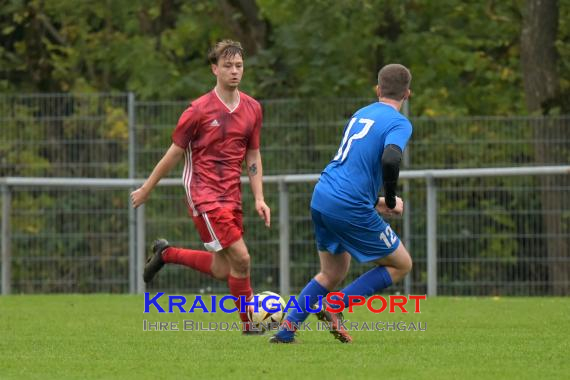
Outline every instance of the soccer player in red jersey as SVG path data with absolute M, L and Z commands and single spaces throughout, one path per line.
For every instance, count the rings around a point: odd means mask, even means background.
M 266 227 L 270 227 L 270 210 L 264 200 L 262 185 L 262 165 L 260 151 L 260 131 L 262 123 L 262 111 L 259 102 L 237 89 L 243 74 L 243 51 L 239 42 L 224 40 L 215 45 L 208 55 L 212 71 L 217 79 L 215 88 L 191 103 L 182 114 L 172 135 L 172 144 L 143 185 L 131 194 L 132 205 L 136 208 L 145 202 L 156 185 L 180 160 L 184 159 L 183 181 L 186 192 L 187 204 L 195 225 L 207 251 L 203 251 L 172 247 L 163 238 L 154 242 L 152 255 L 145 266 L 144 275 L 145 282 L 150 282 L 165 263 L 180 264 L 227 282 L 232 295 L 238 298 L 236 305 L 240 309 L 239 297 L 244 296 L 249 300 L 253 294 L 250 282 L 250 257 L 243 238 L 240 178 L 242 164 L 245 159 L 257 211 Z M 247 322 L 247 313 L 240 313 L 241 321 Z M 247 334 L 249 325 L 245 323 Z

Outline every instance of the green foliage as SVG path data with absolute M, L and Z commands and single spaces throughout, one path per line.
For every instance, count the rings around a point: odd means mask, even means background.
M 258 98 L 309 97 L 373 97 L 377 71 L 383 64 L 400 62 L 410 67 L 414 76 L 412 114 L 425 116 L 510 115 L 525 113 L 519 60 L 523 2 L 519 0 L 481 2 L 456 0 L 441 2 L 422 0 L 400 2 L 391 0 L 325 1 L 261 0 L 248 2 L 259 8 L 257 17 L 268 26 L 263 40 L 249 41 L 247 26 L 235 22 L 243 18 L 242 10 L 235 8 L 228 12 L 228 2 L 192 1 L 79 2 L 70 0 L 38 1 L 7 0 L 0 10 L 0 64 L 4 73 L 0 78 L 0 89 L 6 91 L 133 91 L 142 99 L 192 99 L 212 87 L 213 78 L 205 58 L 208 47 L 221 38 L 244 39 L 243 43 L 261 46 L 247 54 L 243 88 Z M 563 94 L 569 91 L 570 32 L 568 20 L 570 0 L 561 0 L 559 37 L 556 43 L 560 56 L 560 75 Z M 568 110 L 567 100 L 561 99 L 559 109 Z

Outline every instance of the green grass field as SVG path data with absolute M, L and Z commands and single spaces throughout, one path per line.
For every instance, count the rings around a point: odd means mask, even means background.
M 350 321 L 427 322 L 427 331 L 353 331 L 354 344 L 340 344 L 326 331 L 303 331 L 295 345 L 271 345 L 267 343 L 268 336 L 242 336 L 236 331 L 199 332 L 193 331 L 163 332 L 143 331 L 143 320 L 158 321 L 234 321 L 238 316 L 222 314 L 159 314 L 155 311 L 143 315 L 143 296 L 97 295 L 0 296 L 0 379 L 99 378 L 137 379 L 146 378 L 187 378 L 266 379 L 270 377 L 305 379 L 369 378 L 380 379 L 555 379 L 570 378 L 570 298 L 434 298 L 423 301 L 421 314 L 374 314 L 362 309 L 349 317 Z

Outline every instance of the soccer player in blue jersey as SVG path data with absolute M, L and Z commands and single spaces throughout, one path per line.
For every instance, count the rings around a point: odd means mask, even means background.
M 344 302 L 347 307 L 349 295 L 370 296 L 404 278 L 412 267 L 412 261 L 408 252 L 388 223 L 382 217 L 403 214 L 403 201 L 395 195 L 402 153 L 412 133 L 412 126 L 409 120 L 398 112 L 410 93 L 411 72 L 401 64 L 390 64 L 379 70 L 377 91 L 378 101 L 357 111 L 346 125 L 340 146 L 335 156 L 322 173 L 313 193 L 311 211 L 318 251 L 320 256 L 321 270 L 306 286 L 297 297 L 302 311 L 291 308 L 279 331 L 270 339 L 271 343 L 294 343 L 295 326 L 304 321 L 310 313 L 306 310 L 305 299 L 309 299 L 309 305 L 316 304 L 343 281 L 348 271 L 351 257 L 362 263 L 373 263 L 374 267 L 340 291 L 344 294 Z M 342 326 L 342 315 L 324 310 L 325 304 L 323 301 L 323 310 L 316 315 L 319 319 L 329 322 L 333 336 L 345 344 L 351 342 L 352 338 Z M 383 187 L 385 196 L 378 197 Z

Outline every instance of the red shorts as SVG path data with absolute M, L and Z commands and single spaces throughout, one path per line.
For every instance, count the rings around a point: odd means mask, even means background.
M 228 247 L 240 239 L 243 235 L 242 210 L 223 208 L 217 208 L 192 217 L 195 225 L 203 242 L 205 247 L 209 251 L 216 252 Z

